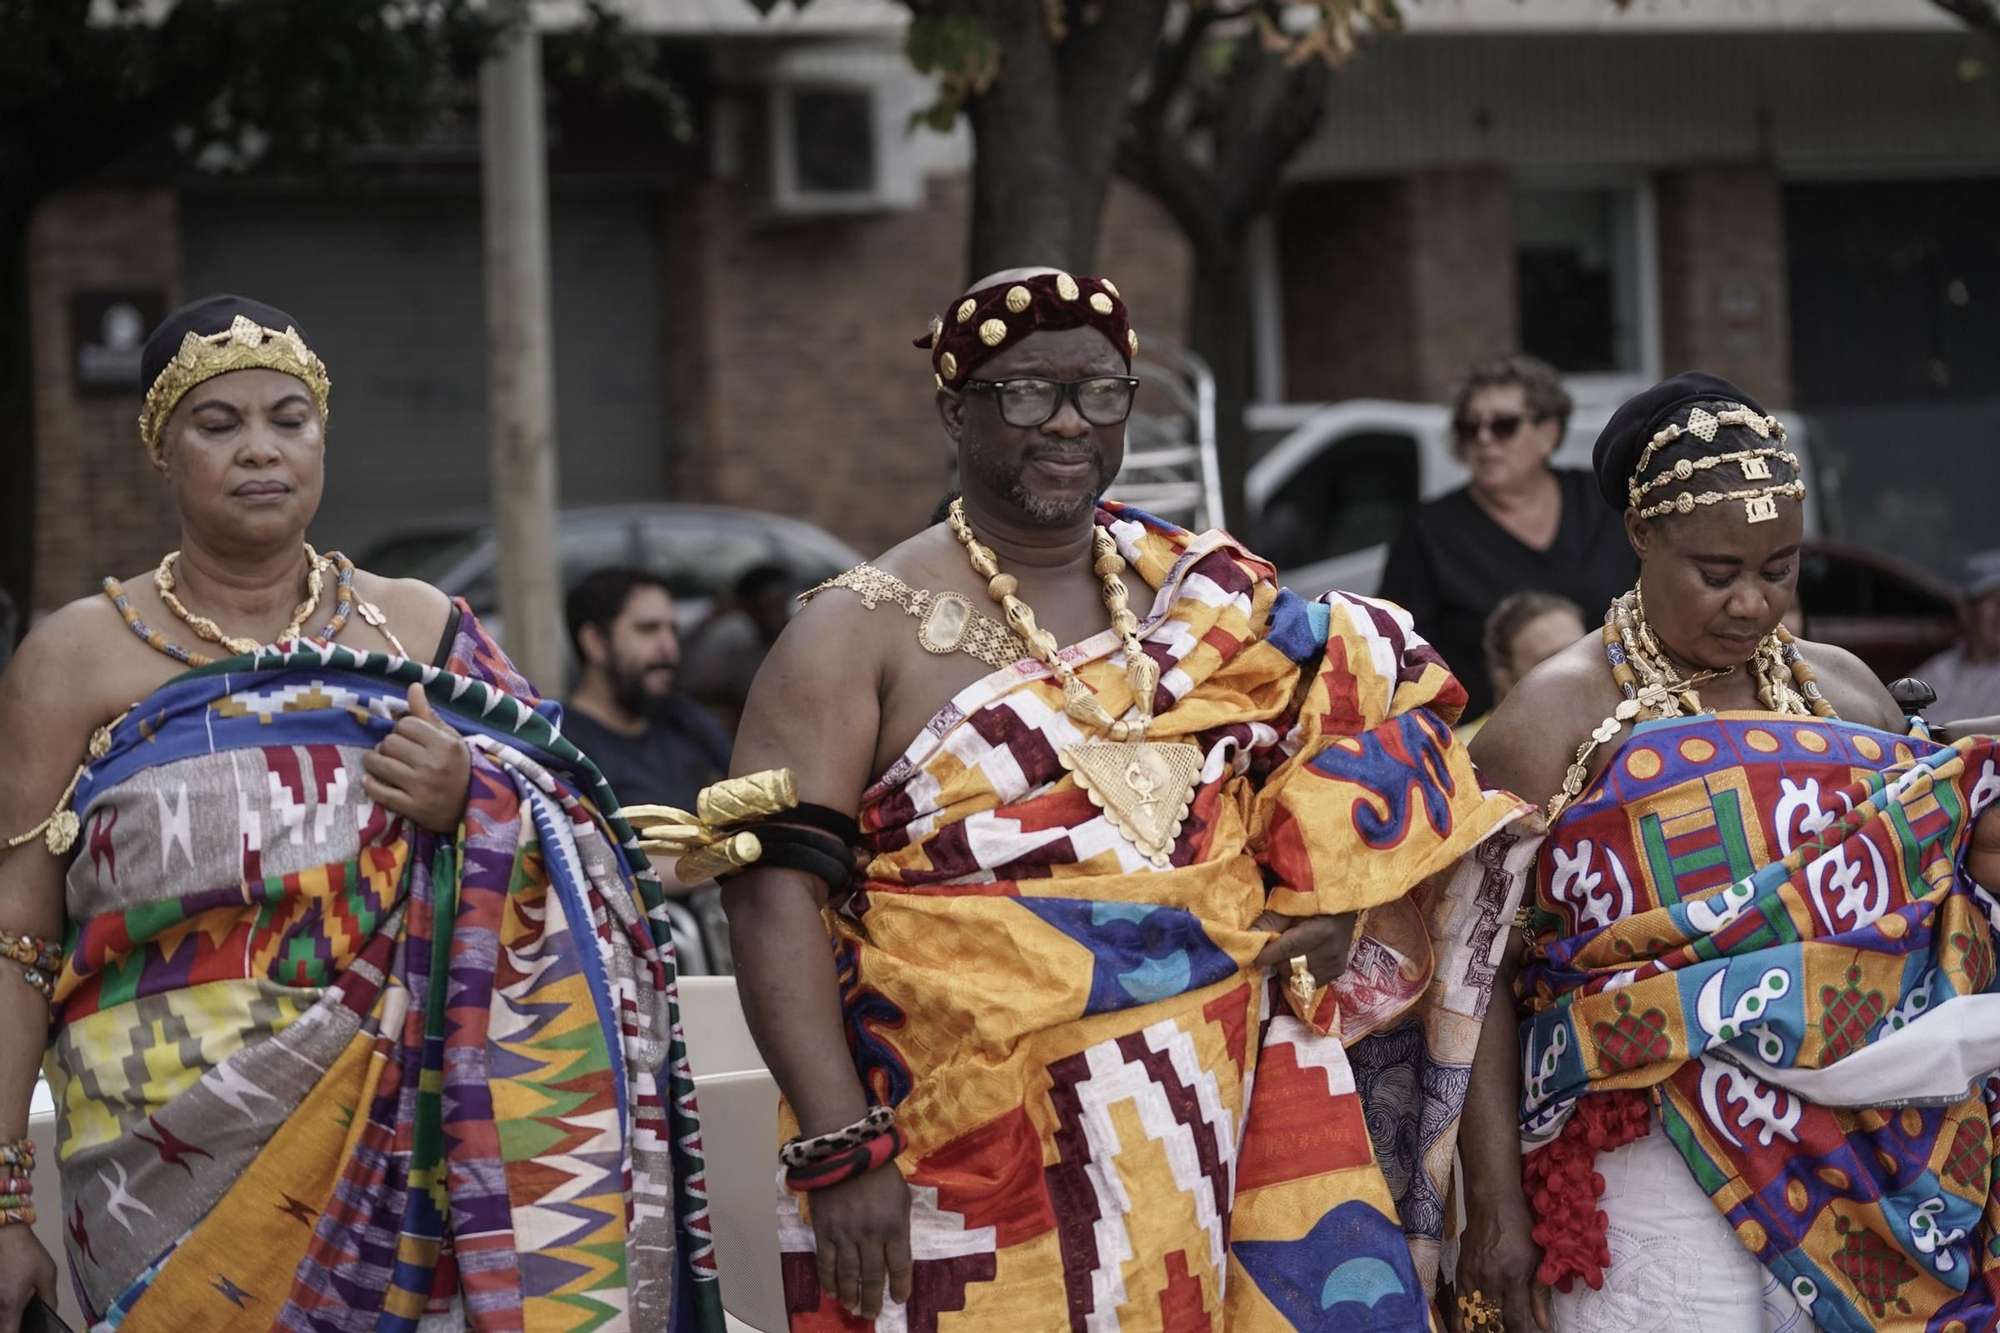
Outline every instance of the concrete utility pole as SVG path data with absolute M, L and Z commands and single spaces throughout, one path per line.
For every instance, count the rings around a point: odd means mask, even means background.
M 497 7 L 511 27 L 480 73 L 486 289 L 491 426 L 490 465 L 505 643 L 515 664 L 544 694 L 560 694 L 565 657 L 555 543 L 557 512 L 548 219 L 541 50 L 526 0 L 509 0 Z

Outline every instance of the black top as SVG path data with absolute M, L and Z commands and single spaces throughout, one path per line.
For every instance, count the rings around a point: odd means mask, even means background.
M 1379 596 L 1402 605 L 1413 615 L 1417 629 L 1442 655 L 1470 695 L 1464 718 L 1478 718 L 1493 707 L 1492 689 L 1481 645 L 1485 621 L 1502 600 L 1519 591 L 1540 590 L 1568 597 L 1580 607 L 1586 627 L 1598 624 L 1612 599 L 1633 587 L 1637 568 L 1619 513 L 1601 501 L 1593 475 L 1580 470 L 1555 469 L 1561 495 L 1561 515 L 1554 541 L 1546 550 L 1534 551 L 1505 530 L 1474 501 L 1468 486 L 1420 505 L 1389 548 Z
M 634 737 L 614 732 L 574 709 L 566 710 L 562 733 L 598 766 L 622 804 L 663 804 L 693 811 L 700 789 L 727 775 L 732 740 L 700 706 L 684 696 L 671 696 L 644 734 Z

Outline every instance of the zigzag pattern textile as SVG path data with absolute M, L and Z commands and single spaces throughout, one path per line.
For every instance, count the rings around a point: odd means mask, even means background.
M 1464 692 L 1396 607 L 1339 594 L 1313 605 L 1277 589 L 1271 569 L 1218 532 L 1196 537 L 1131 508 L 1107 504 L 1098 516 L 1131 568 L 1143 647 L 1161 666 L 1152 739 L 1194 743 L 1203 756 L 1199 783 L 1168 867 L 1157 868 L 1104 817 L 1060 760 L 1083 737 L 1050 670 L 1032 659 L 998 670 L 953 698 L 864 796 L 860 818 L 871 856 L 858 892 L 829 916 L 855 1064 L 876 1102 L 895 1106 L 910 1145 L 897 1162 L 913 1190 L 914 1296 L 877 1319 L 876 1329 L 1321 1330 L 1361 1333 L 1429 1328 L 1455 1130 L 1510 905 L 1481 864 L 1453 878 L 1464 852 L 1504 847 L 1518 803 L 1484 791 L 1449 728 Z M 1304 1005 L 1251 962 L 1271 937 L 1249 927 L 1267 906 L 1296 916 L 1372 909 L 1349 974 Z M 816 1282 L 808 1199 L 779 1201 L 780 1239 L 793 1330 L 860 1328 Z M 1109 629 L 1063 651 L 1115 717 L 1132 703 L 1120 636 Z
M 1524 1141 L 1541 1144 L 1528 1160 L 1579 1149 L 1564 1140 L 1586 1123 L 1618 1144 L 1661 1127 L 1739 1240 L 1829 1333 L 1986 1329 L 2000 1321 L 2000 1205 L 1993 1190 L 1994 1122 L 2000 1110 L 2000 998 L 1995 978 L 1996 899 L 1963 872 L 1974 820 L 2000 797 L 2000 742 L 1989 736 L 1947 745 L 1836 721 L 1751 712 L 1644 723 L 1553 828 L 1540 852 L 1535 901 L 1539 954 L 1523 974 Z M 1597 1279 L 1589 1242 L 1572 1246 L 1566 1236 L 1595 1212 L 1593 1200 L 1572 1200 L 1539 1221 L 1574 1263 L 1544 1280 Z
M 66 887 L 72 931 L 50 1056 L 70 1262 L 80 1302 L 94 1329 L 407 1333 L 448 1317 L 479 1333 L 721 1329 L 722 1323 L 693 1089 L 677 1017 L 673 959 L 659 885 L 594 767 L 559 734 L 560 710 L 540 702 L 465 608 L 447 669 L 310 642 L 188 672 L 131 711 L 74 795 L 84 835 Z M 413 681 L 474 748 L 469 806 L 455 838 L 415 831 L 365 797 L 360 762 L 403 714 Z

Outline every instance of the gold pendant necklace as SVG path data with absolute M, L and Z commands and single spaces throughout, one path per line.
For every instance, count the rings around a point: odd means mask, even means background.
M 169 552 L 162 560 L 154 576 L 157 594 L 170 611 L 190 627 L 200 639 L 216 643 L 235 656 L 256 653 L 262 645 L 253 639 L 225 636 L 214 620 L 191 613 L 175 594 L 174 568 L 181 552 Z M 318 605 L 322 592 L 325 560 L 307 543 L 304 548 L 308 563 L 307 597 L 296 608 L 288 624 L 275 642 L 283 642 L 301 637 L 304 623 Z
M 1018 580 L 1000 571 L 993 552 L 978 541 L 964 517 L 962 500 L 952 504 L 948 521 L 976 573 L 988 581 L 988 591 L 1003 609 L 1008 626 L 1053 673 L 1063 692 L 1065 712 L 1072 719 L 1103 732 L 1109 739 L 1085 738 L 1064 749 L 1059 758 L 1094 805 L 1156 868 L 1167 868 L 1199 779 L 1203 752 L 1192 743 L 1148 741 L 1160 671 L 1158 663 L 1145 654 L 1122 575 L 1127 567 L 1108 530 L 1093 529 L 1093 569 L 1103 583 L 1103 598 L 1125 647 L 1127 681 L 1132 691 L 1136 720 L 1115 719 L 1062 656 L 1053 635 L 1038 626 L 1032 609 L 1017 596 Z

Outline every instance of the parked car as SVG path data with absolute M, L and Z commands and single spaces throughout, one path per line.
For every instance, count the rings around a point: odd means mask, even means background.
M 676 597 L 677 617 L 685 630 L 701 623 L 716 597 L 728 593 L 737 577 L 753 566 L 770 563 L 786 570 L 801 590 L 862 562 L 863 556 L 821 528 L 783 515 L 736 508 L 673 503 L 564 509 L 556 542 L 561 582 L 565 592 L 592 571 L 614 565 L 639 567 L 663 576 Z M 383 576 L 420 578 L 467 602 L 504 644 L 504 626 L 498 621 L 498 551 L 490 517 L 475 515 L 401 532 L 376 544 L 360 563 Z
M 1326 405 L 1269 405 L 1250 408 L 1249 423 L 1262 452 L 1246 475 L 1245 496 L 1251 547 L 1279 566 L 1281 583 L 1308 597 L 1336 588 L 1372 591 L 1379 587 L 1388 544 L 1416 506 L 1466 484 L 1469 474 L 1452 449 L 1449 411 L 1442 405 L 1361 399 Z M 1838 510 L 1837 478 L 1819 467 L 1809 421 L 1782 412 L 1789 449 L 1799 456 L 1808 485 L 1799 596 L 1811 637 L 1852 649 L 1886 680 L 1896 679 L 1955 638 L 1956 595 L 1943 581 L 1889 556 L 1836 541 L 1828 531 Z M 1580 401 L 1554 459 L 1555 466 L 1589 468 L 1592 445 L 1617 403 Z

